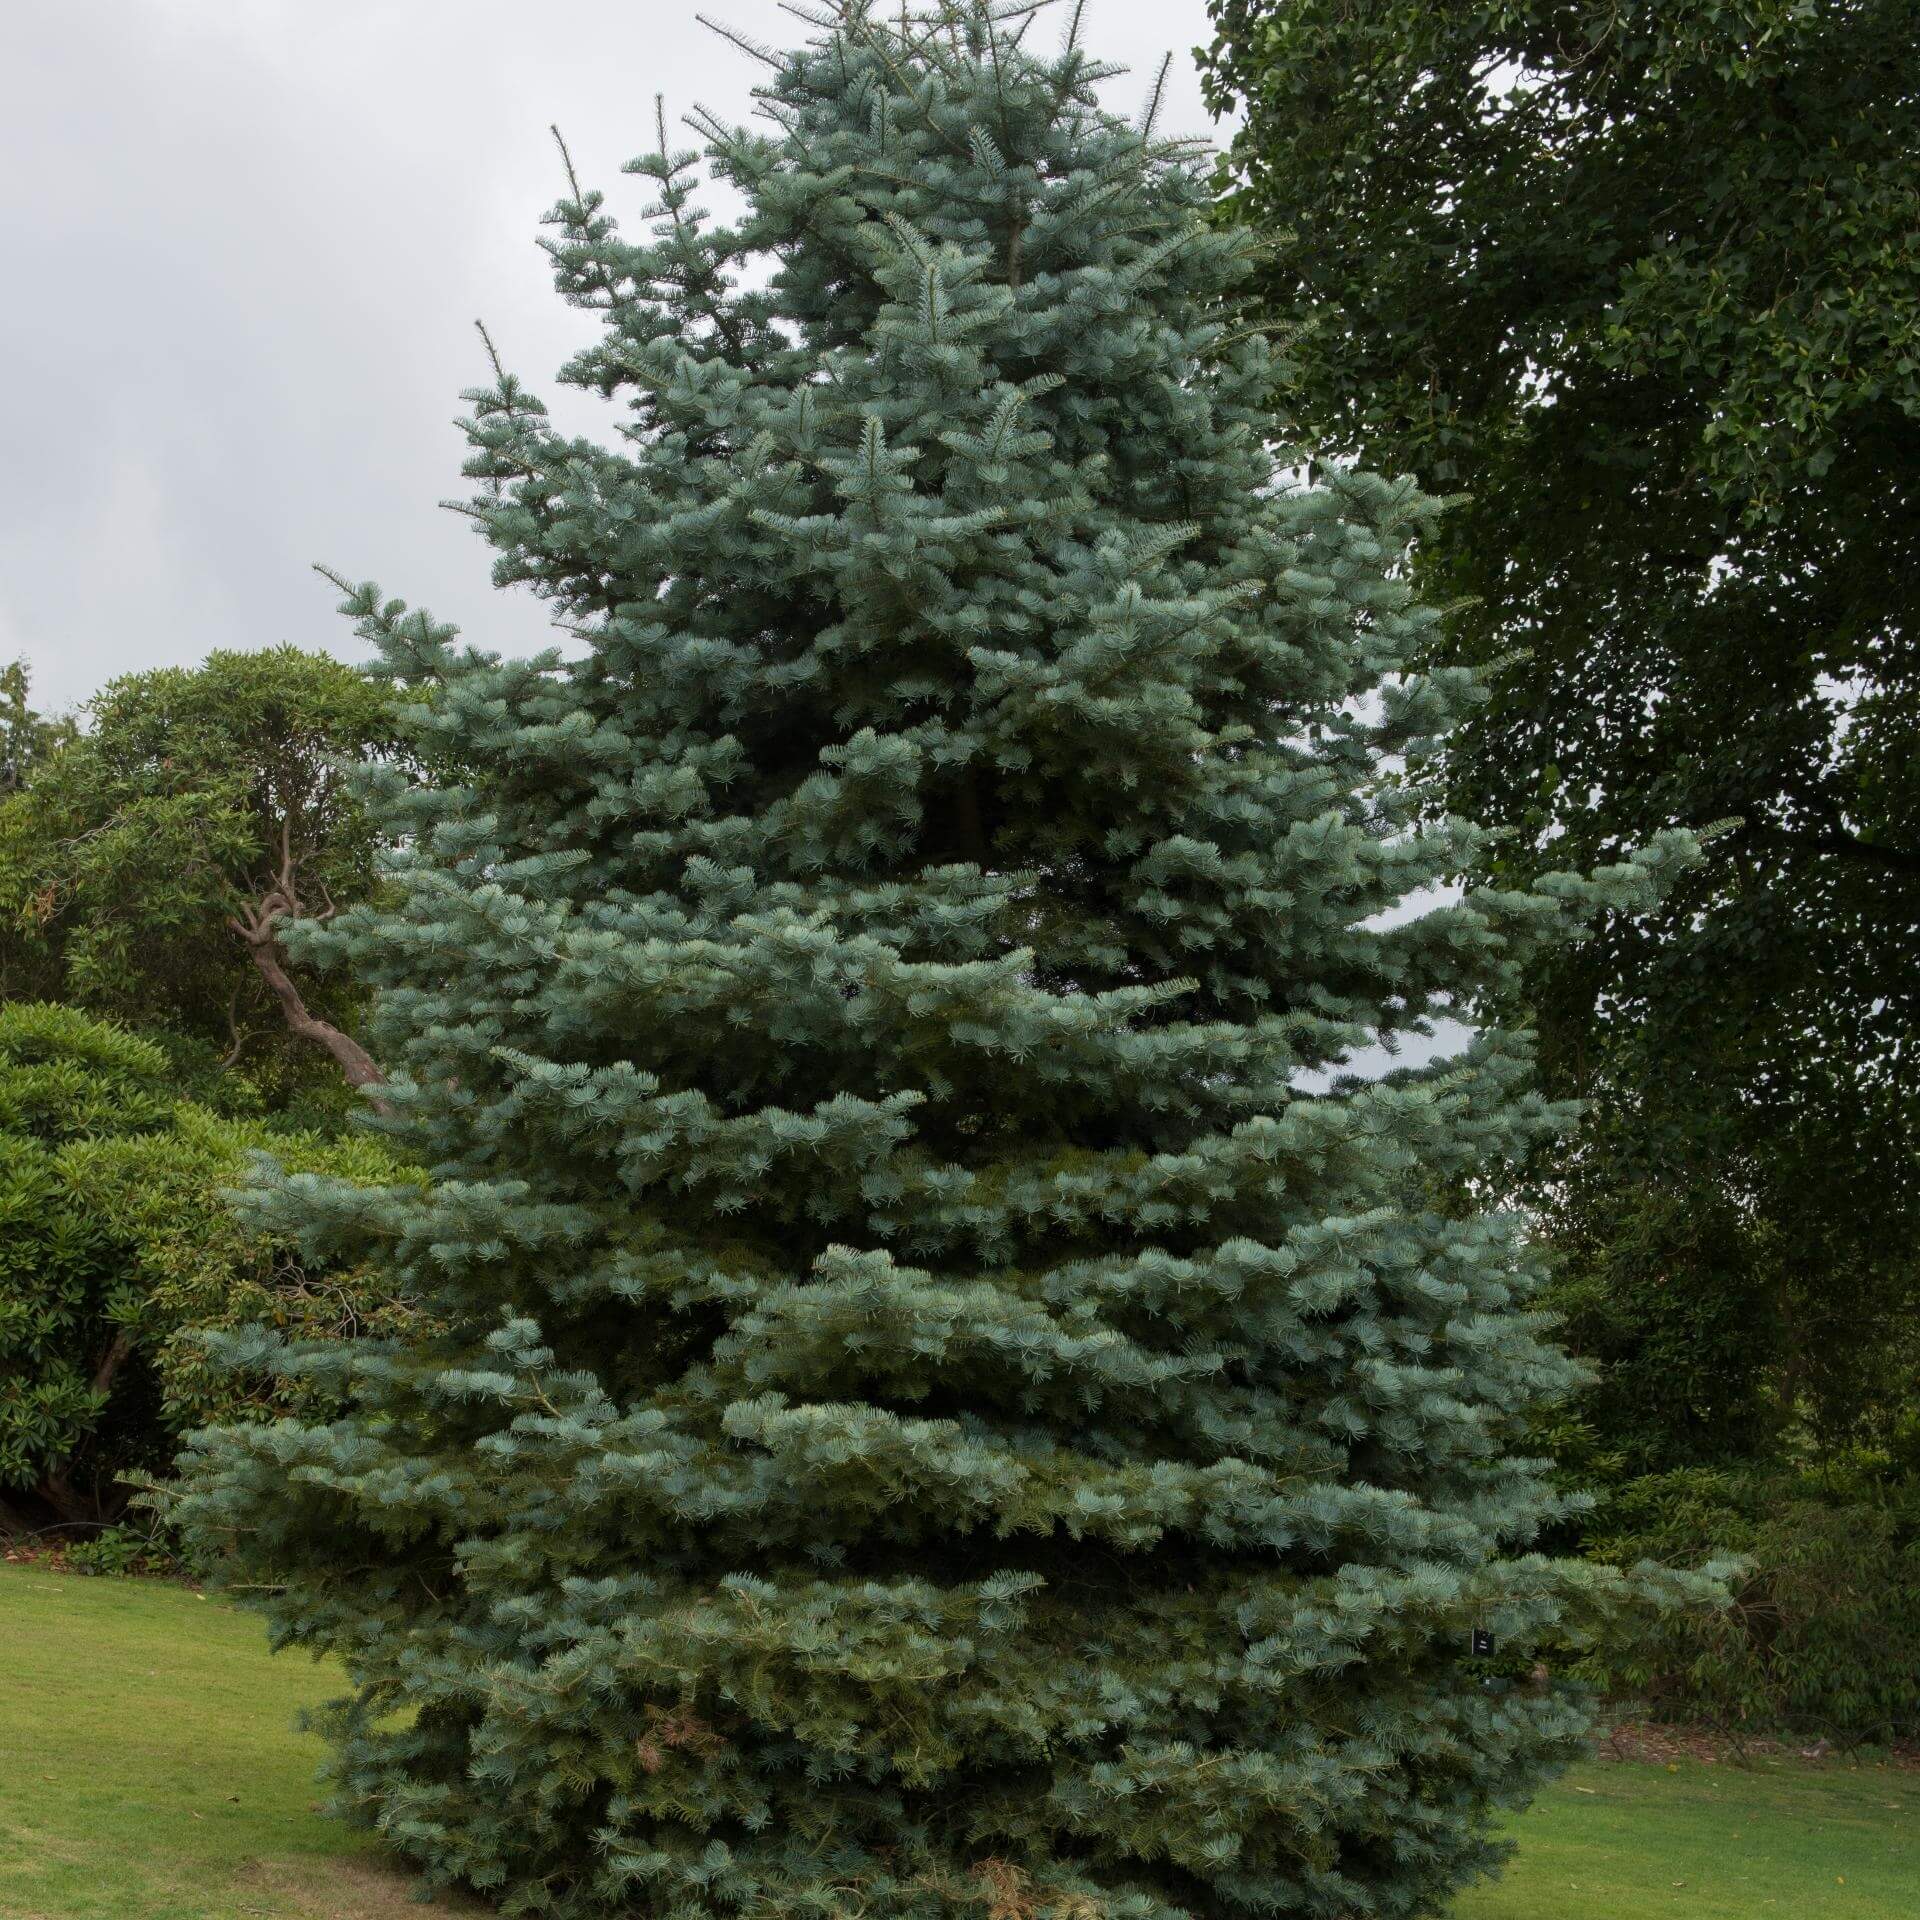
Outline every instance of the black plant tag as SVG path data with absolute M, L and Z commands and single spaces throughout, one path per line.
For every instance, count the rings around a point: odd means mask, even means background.
M 1490 1657 L 1494 1651 L 1494 1635 L 1489 1627 L 1474 1627 L 1471 1631 L 1471 1652 L 1476 1657 Z

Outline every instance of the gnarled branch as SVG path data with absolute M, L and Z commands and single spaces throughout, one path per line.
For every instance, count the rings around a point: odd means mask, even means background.
M 365 1089 L 384 1086 L 384 1074 L 368 1051 L 342 1029 L 312 1013 L 287 970 L 278 935 L 281 919 L 302 915 L 297 882 L 298 861 L 291 847 L 290 823 L 282 821 L 279 871 L 259 899 L 242 907 L 227 923 L 247 947 L 256 968 L 280 1006 L 285 1023 L 293 1033 L 324 1048 L 334 1059 L 351 1087 Z M 369 1095 L 369 1104 L 383 1116 L 392 1113 L 390 1104 L 376 1095 Z M 322 887 L 325 904 L 315 918 L 332 918 L 334 903 Z

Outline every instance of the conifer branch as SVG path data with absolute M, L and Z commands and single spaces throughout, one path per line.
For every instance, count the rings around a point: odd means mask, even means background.
M 475 318 L 473 325 L 480 338 L 497 380 L 504 386 L 507 376 L 500 356 L 485 324 L 481 319 Z
M 788 62 L 765 45 L 703 13 L 696 13 L 695 18 L 699 23 L 754 59 L 778 72 L 784 72 Z
M 569 149 L 557 123 L 550 123 L 550 132 L 560 153 L 569 185 L 571 197 L 575 204 L 584 207 L 585 199 Z
M 1162 107 L 1166 83 L 1171 70 L 1173 57 L 1170 50 L 1164 57 L 1146 103 L 1137 122 L 1137 128 L 1143 140 L 1149 139 Z
M 969 158 L 966 146 L 958 141 L 935 121 L 921 96 L 921 90 L 915 87 L 885 46 L 883 37 L 857 18 L 849 27 L 850 36 L 858 39 L 885 68 L 899 90 L 915 108 L 932 133 L 960 158 Z

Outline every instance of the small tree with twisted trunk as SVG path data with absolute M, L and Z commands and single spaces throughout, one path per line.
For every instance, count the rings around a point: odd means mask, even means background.
M 328 1095 L 328 1082 L 366 1093 L 381 1084 L 380 1066 L 352 1033 L 354 998 L 336 985 L 322 1005 L 298 979 L 283 939 L 291 923 L 367 898 L 375 885 L 379 835 L 350 788 L 349 767 L 396 751 L 393 695 L 333 658 L 281 648 L 254 654 L 215 653 L 198 669 L 166 669 L 117 679 L 89 704 L 89 731 L 38 760 L 23 788 L 0 804 L 0 992 L 62 1000 L 146 1029 L 183 1034 L 210 1062 L 241 1071 L 275 1102 Z

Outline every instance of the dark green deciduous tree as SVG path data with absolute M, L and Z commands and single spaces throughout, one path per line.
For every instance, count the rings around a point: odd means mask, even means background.
M 1427 505 L 1411 485 L 1346 473 L 1311 491 L 1281 484 L 1267 347 L 1238 325 L 1244 244 L 1213 224 L 1205 158 L 1101 111 L 1086 52 L 1034 53 L 1033 9 L 960 0 L 919 16 L 848 4 L 802 52 L 764 55 L 766 134 L 701 120 L 713 164 L 748 203 L 735 227 L 698 212 L 693 156 L 660 149 L 633 165 L 658 195 L 636 242 L 576 183 L 552 215 L 559 286 L 605 325 L 564 376 L 623 408 L 610 445 L 566 437 L 509 374 L 473 394 L 474 509 L 505 581 L 531 585 L 581 644 L 573 655 L 500 660 L 367 586 L 349 597 L 442 780 L 385 782 L 396 894 L 288 938 L 367 982 L 395 1133 L 433 1173 L 419 1191 L 269 1180 L 250 1213 L 317 1259 L 385 1262 L 440 1326 L 431 1341 L 230 1348 L 341 1395 L 341 1416 L 226 1429 L 199 1442 L 181 1519 L 266 1604 L 279 1640 L 340 1655 L 356 1687 L 332 1718 L 339 1804 L 431 1870 L 537 1915 L 1227 1916 L 1426 1913 L 1500 1857 L 1490 1824 L 1580 1742 L 1577 1701 L 1494 1684 L 1464 1657 L 1476 1623 L 1521 1656 L 1625 1591 L 1621 1576 L 1534 1550 L 1561 1507 L 1516 1441 L 1523 1412 L 1573 1380 L 1529 1305 L 1538 1276 L 1512 1216 L 1440 1213 L 1427 1196 L 1516 1160 L 1555 1119 L 1511 1039 L 1370 1084 L 1337 1077 L 1352 1048 L 1412 1033 L 1602 904 L 1642 906 L 1692 842 L 1669 835 L 1605 872 L 1390 912 L 1479 853 L 1475 828 L 1420 813 L 1433 742 L 1473 694 L 1470 674 L 1407 675 L 1435 625 L 1402 576 Z
M 1717 0 L 1428 6 L 1407 0 L 1218 0 L 1208 73 L 1215 103 L 1244 106 L 1224 208 L 1269 240 L 1259 292 L 1290 359 L 1284 390 L 1311 445 L 1464 497 L 1420 542 L 1422 584 L 1453 607 L 1433 659 L 1490 667 L 1490 698 L 1448 742 L 1448 803 L 1504 829 L 1481 871 L 1513 885 L 1553 865 L 1604 861 L 1666 826 L 1739 823 L 1654 911 L 1612 917 L 1593 943 L 1544 953 L 1522 973 L 1514 1002 L 1538 1020 L 1547 1088 L 1591 1100 L 1597 1119 L 1541 1167 L 1532 1190 L 1567 1258 L 1575 1345 L 1611 1362 L 1613 1435 L 1659 1466 L 1769 1455 L 1796 1434 L 1882 1443 L 1910 1397 L 1916 1356 L 1916 982 L 1920 982 L 1920 678 L 1913 581 L 1920 576 L 1920 53 L 1910 7 L 1891 0 Z
M 345 768 L 393 748 L 392 694 L 343 662 L 285 647 L 250 654 L 214 652 L 198 669 L 165 669 L 122 677 L 88 703 L 86 731 L 39 755 L 21 789 L 0 802 L 0 986 L 9 996 L 54 998 L 174 1039 L 201 1067 L 221 1061 L 280 1103 L 300 1095 L 339 1107 L 338 1086 L 374 1087 L 379 1068 L 354 1036 L 352 1003 L 312 1008 L 278 941 L 282 921 L 362 898 L 374 884 L 377 836 L 343 776 Z

